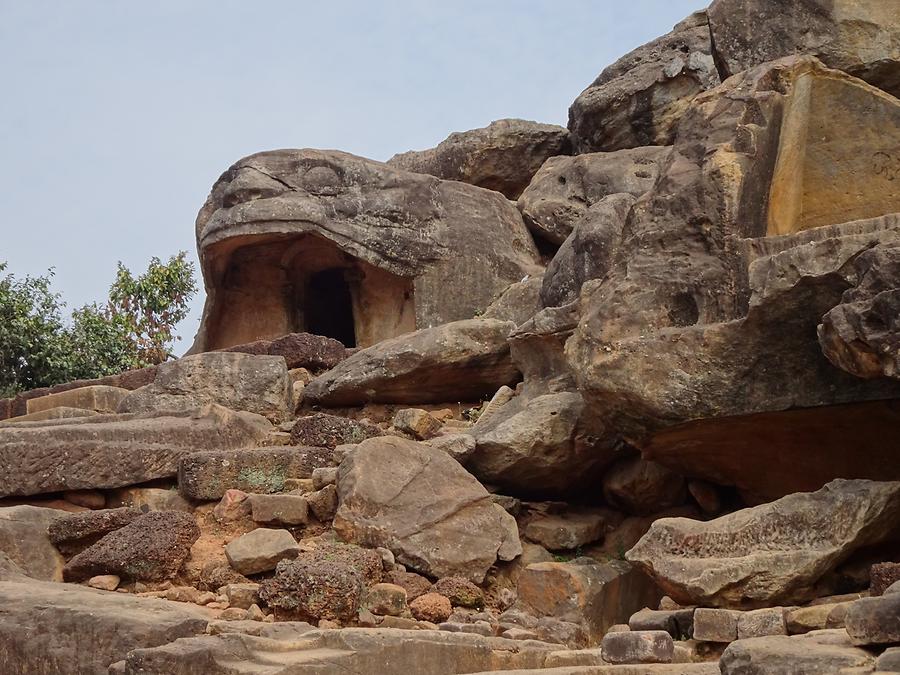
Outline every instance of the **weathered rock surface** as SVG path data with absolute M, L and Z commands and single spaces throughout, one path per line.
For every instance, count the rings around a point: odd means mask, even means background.
M 450 600 L 446 597 L 438 593 L 429 592 L 421 595 L 410 601 L 409 606 L 411 612 L 414 617 L 419 620 L 429 621 L 437 624 L 448 620 L 452 612 L 452 606 Z
M 60 512 L 54 509 L 23 505 L 11 507 L 0 508 L 0 551 L 29 577 L 45 581 L 61 581 L 64 560 L 53 544 L 47 532 L 48 526 L 59 517 Z
M 695 98 L 680 121 L 672 152 L 652 190 L 635 203 L 616 260 L 604 277 L 585 283 L 581 290 L 581 319 L 564 352 L 590 412 L 643 451 L 644 456 L 694 476 L 737 486 L 753 499 L 764 500 L 818 487 L 836 476 L 886 479 L 884 465 L 898 466 L 880 441 L 850 421 L 864 412 L 838 406 L 897 397 L 896 383 L 886 379 L 861 380 L 836 368 L 824 357 L 814 336 L 816 327 L 858 277 L 852 261 L 866 249 L 897 239 L 897 193 L 885 173 L 873 167 L 872 158 L 900 135 L 900 104 L 884 93 L 808 57 L 790 57 L 742 73 Z M 823 414 L 853 434 L 826 434 L 801 419 L 820 406 L 836 406 Z M 895 428 L 899 420 L 881 403 L 868 412 L 885 428 Z M 838 128 L 857 128 L 853 144 L 827 140 L 844 138 Z M 747 419 L 763 413 L 779 413 L 779 418 Z M 810 141 L 802 147 L 794 142 L 800 133 Z M 765 434 L 765 442 L 741 424 Z
M 626 632 L 612 632 L 603 637 L 602 650 L 604 660 L 610 663 L 619 664 L 660 663 L 671 663 L 674 652 L 674 643 L 671 636 L 667 632 L 661 631 L 630 631 Z
M 338 562 L 311 562 L 300 560 L 278 562 L 275 576 L 262 582 L 259 591 L 260 597 L 270 606 L 284 610 L 304 620 L 317 621 L 322 619 L 344 621 L 355 618 L 359 610 L 364 588 L 361 577 L 350 567 Z
M 632 457 L 620 460 L 607 469 L 603 478 L 603 492 L 606 502 L 612 506 L 636 515 L 649 515 L 684 503 L 687 494 L 684 477 L 656 463 Z
M 53 408 L 62 407 L 74 408 L 97 412 L 112 413 L 116 412 L 121 401 L 130 392 L 124 388 L 106 385 L 91 385 L 29 399 L 26 404 L 27 413 L 32 414 L 48 411 Z
M 499 294 L 481 316 L 485 318 L 512 322 L 517 325 L 523 323 L 541 309 L 540 291 L 543 281 L 541 275 L 531 275 L 523 280 L 512 284 Z
M 721 675 L 801 675 L 830 672 L 836 673 L 845 668 L 863 667 L 869 670 L 874 661 L 872 655 L 861 649 L 846 645 L 825 643 L 804 637 L 772 636 L 746 639 L 731 643 L 725 650 L 720 660 Z
M 307 333 L 291 333 L 271 340 L 259 340 L 227 348 L 222 351 L 259 355 L 281 356 L 285 359 L 288 369 L 305 368 L 315 370 L 328 369 L 334 367 L 347 356 L 346 347 L 338 340 L 324 336 Z
M 832 3 L 814 2 L 781 2 L 777 0 L 715 0 L 707 10 L 718 64 L 726 77 L 768 61 L 796 53 L 810 54 L 817 57 L 830 67 L 845 71 L 897 96 L 900 91 L 900 18 L 891 3 L 840 0 Z
M 887 377 L 900 378 L 900 242 L 878 245 L 861 253 L 852 262 L 856 272 L 856 283 L 842 295 L 841 303 L 825 314 L 818 329 L 819 340 L 825 355 L 834 365 L 858 377 L 867 378 Z
M 862 598 L 853 602 L 848 609 L 844 619 L 846 629 L 853 643 L 857 645 L 886 645 L 900 643 L 900 594 L 895 593 L 873 598 Z
M 322 447 L 333 449 L 338 445 L 349 444 L 356 444 L 367 438 L 381 435 L 381 431 L 372 425 L 355 421 L 344 417 L 320 413 L 310 415 L 299 418 L 294 424 L 291 431 L 291 442 L 296 445 Z
M 445 324 L 383 341 L 371 347 L 360 350 L 331 370 L 312 380 L 305 389 L 305 400 L 323 405 L 340 406 L 374 402 L 397 403 L 417 403 L 476 400 L 492 393 L 501 386 L 515 382 L 519 375 L 510 358 L 506 339 L 515 324 L 491 319 L 473 319 Z
M 600 539 L 611 529 L 616 522 L 611 511 L 604 509 L 595 510 L 570 510 L 564 514 L 549 515 L 537 518 L 529 522 L 525 529 L 525 537 L 549 550 L 576 549 Z
M 392 437 L 365 440 L 339 467 L 337 487 L 340 505 L 334 520 L 334 528 L 344 540 L 368 546 L 381 546 L 391 550 L 399 562 L 414 570 L 436 577 L 461 575 L 480 583 L 507 537 L 506 526 L 485 489 L 454 460 L 444 453 L 424 444 Z
M 610 269 L 613 261 L 619 252 L 622 235 L 635 200 L 630 194 L 612 194 L 593 205 L 577 222 L 550 262 L 544 275 L 540 296 L 542 305 L 546 307 L 556 307 L 577 301 L 583 284 L 593 279 L 602 279 Z
M 353 570 L 363 581 L 366 586 L 382 582 L 384 565 L 381 556 L 377 550 L 350 544 L 318 542 L 314 548 L 302 552 L 298 557 L 298 561 L 314 564 L 320 564 L 339 563 Z
M 308 522 L 308 503 L 304 496 L 291 494 L 255 494 L 248 497 L 251 509 L 251 518 L 257 523 L 277 523 L 285 525 L 302 525 Z
M 207 293 L 204 316 L 193 350 L 217 349 L 297 331 L 322 332 L 315 322 L 317 283 L 331 278 L 351 298 L 329 308 L 347 318 L 350 346 L 366 346 L 415 329 L 471 318 L 488 306 L 495 295 L 511 283 L 538 271 L 538 253 L 517 211 L 503 195 L 466 184 L 402 170 L 337 151 L 281 150 L 254 154 L 232 165 L 216 183 L 197 219 L 197 240 Z M 331 272 L 332 277 L 315 277 L 322 272 Z M 302 312 L 295 310 L 299 298 Z
M 580 625 L 589 643 L 596 643 L 611 626 L 627 622 L 630 616 L 645 606 L 655 606 L 661 596 L 660 592 L 642 572 L 623 561 L 613 561 L 603 564 L 591 560 L 579 559 L 569 563 L 551 562 L 529 564 L 519 577 L 517 607 L 537 617 L 550 617 Z
M 193 605 L 105 592 L 79 586 L 24 580 L 0 582 L 0 673 L 106 673 L 110 665 L 124 658 L 131 650 L 165 645 L 180 638 L 202 634 L 214 613 Z
M 0 495 L 28 495 L 74 489 L 119 487 L 175 475 L 181 456 L 209 448 L 225 449 L 253 446 L 260 442 L 272 427 L 265 419 L 252 413 L 237 413 L 215 405 L 193 412 L 157 415 L 110 415 L 42 423 L 31 423 L 0 429 L 0 463 L 6 470 L 0 476 Z
M 518 206 L 528 227 L 535 235 L 553 243 L 561 244 L 593 206 L 608 196 L 616 194 L 628 194 L 636 198 L 642 195 L 652 187 L 659 173 L 659 167 L 668 154 L 669 148 L 662 146 L 648 146 L 609 152 L 597 152 L 568 157 L 554 157 L 545 163 L 518 200 Z
M 748 608 L 808 600 L 814 597 L 814 584 L 859 548 L 897 540 L 896 523 L 900 513 L 900 483 L 880 483 L 858 480 L 835 480 L 817 492 L 791 495 L 769 504 L 743 510 L 706 522 L 677 518 L 664 518 L 656 521 L 639 543 L 625 557 L 645 569 L 667 594 L 681 603 Z
M 178 466 L 178 483 L 181 494 L 188 498 L 200 500 L 220 499 L 230 489 L 265 494 L 277 493 L 285 490 L 285 480 L 292 478 L 309 478 L 315 468 L 331 465 L 331 452 L 325 448 L 294 446 L 278 446 L 239 450 L 198 452 L 183 456 Z
M 106 534 L 126 526 L 144 515 L 142 509 L 129 507 L 95 510 L 71 514 L 61 514 L 56 511 L 56 517 L 48 523 L 47 532 L 51 542 L 64 551 L 73 548 L 80 550 L 94 543 Z
M 104 535 L 99 541 L 69 560 L 63 571 L 66 580 L 77 581 L 104 574 L 114 574 L 124 579 L 137 580 L 160 581 L 174 577 L 189 554 L 191 547 L 201 534 L 193 515 L 178 511 L 148 513 L 121 528 Z
M 275 420 L 284 419 L 292 410 L 292 391 L 285 361 L 282 357 L 223 352 L 212 352 L 188 356 L 159 365 L 153 383 L 129 393 L 119 405 L 120 412 L 148 412 L 156 410 L 189 410 L 212 402 L 231 409 L 253 412 Z
M 198 662 L 203 664 L 205 675 L 225 675 L 231 670 L 236 659 L 271 671 L 273 675 L 305 674 L 328 675 L 383 672 L 386 663 L 396 672 L 423 675 L 449 675 L 499 669 L 516 673 L 515 668 L 540 668 L 559 647 L 534 641 L 524 642 L 470 634 L 439 631 L 352 628 L 339 630 L 314 630 L 307 624 L 294 622 L 254 626 L 253 636 L 231 631 L 184 640 L 155 649 L 136 649 L 127 656 L 124 671 L 126 675 L 155 672 L 171 675 L 191 675 Z
M 670 33 L 634 50 L 606 68 L 590 86 L 581 93 L 569 109 L 569 128 L 575 153 L 610 151 L 641 146 L 669 144 L 679 121 L 691 101 L 697 94 L 718 84 L 719 78 L 712 56 L 710 32 L 706 12 L 698 12 L 677 25 Z
M 517 397 L 504 406 L 501 413 L 483 423 L 476 424 L 469 432 L 476 441 L 475 451 L 467 462 L 467 467 L 483 482 L 494 484 L 507 490 L 512 494 L 552 495 L 564 493 L 589 481 L 596 467 L 608 461 L 601 453 L 597 453 L 588 434 L 583 433 L 579 423 L 583 409 L 583 401 L 579 394 L 571 392 L 541 394 L 533 398 Z
M 486 127 L 452 134 L 435 148 L 421 151 L 412 151 L 395 155 L 386 164 L 408 171 L 433 175 L 439 178 L 467 183 L 502 193 L 510 199 L 517 199 L 535 174 L 549 157 L 570 153 L 569 132 L 562 127 L 517 119 L 496 120 Z

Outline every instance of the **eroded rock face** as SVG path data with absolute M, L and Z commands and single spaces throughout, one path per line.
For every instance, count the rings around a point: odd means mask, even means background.
M 784 2 L 777 0 L 715 0 L 708 9 L 709 22 L 714 42 L 717 61 L 726 77 L 768 61 L 797 53 L 809 54 L 817 57 L 829 66 L 847 72 L 895 95 L 900 95 L 900 18 L 892 3 L 851 0 Z
M 0 462 L 6 469 L 0 476 L 0 495 L 29 495 L 66 490 L 121 487 L 175 475 L 180 457 L 208 448 L 238 448 L 255 446 L 264 439 L 272 427 L 263 417 L 251 413 L 233 412 L 215 404 L 191 412 L 138 415 L 112 415 L 22 424 L 0 429 Z
M 0 508 L 0 552 L 20 568 L 25 575 L 32 578 L 47 581 L 62 581 L 63 558 L 54 546 L 48 534 L 48 526 L 60 516 L 59 510 L 23 505 L 11 507 Z
M 853 260 L 853 267 L 856 271 L 855 285 L 844 293 L 840 303 L 826 314 L 818 328 L 819 340 L 825 355 L 834 365 L 858 377 L 867 378 L 887 377 L 900 378 L 900 241 L 878 245 L 863 252 Z
M 668 34 L 632 51 L 604 70 L 592 84 L 582 92 L 569 109 L 569 128 L 575 153 L 610 151 L 641 146 L 670 144 L 679 120 L 694 97 L 701 92 L 719 84 L 719 76 L 713 60 L 709 27 L 706 12 L 698 12 L 679 24 Z
M 260 340 L 230 347 L 226 351 L 260 355 L 281 356 L 285 359 L 288 369 L 305 368 L 316 370 L 331 368 L 346 357 L 346 347 L 338 340 L 323 336 L 306 333 L 291 333 L 272 340 Z
M 865 651 L 847 644 L 835 644 L 803 636 L 770 636 L 745 639 L 731 643 L 724 652 L 720 661 L 722 675 L 788 675 L 805 672 L 839 672 L 843 669 L 864 668 L 863 672 L 870 670 L 874 660 L 873 656 Z
M 510 199 L 517 199 L 537 171 L 548 158 L 570 153 L 569 132 L 562 127 L 517 119 L 496 120 L 486 127 L 452 134 L 435 148 L 421 151 L 412 151 L 395 155 L 386 163 L 391 166 L 413 172 L 428 174 L 444 179 L 458 181 L 501 192 Z
M 665 147 L 649 146 L 610 152 L 589 153 L 570 157 L 554 157 L 545 163 L 518 200 L 518 206 L 529 229 L 537 236 L 556 244 L 561 244 L 591 207 L 609 195 L 626 193 L 638 198 L 650 189 L 658 176 L 659 168 L 669 149 Z
M 204 316 L 193 350 L 204 351 L 305 330 L 338 338 L 348 346 L 365 346 L 413 330 L 468 318 L 485 309 L 495 295 L 511 283 L 538 271 L 536 250 L 518 212 L 503 195 L 466 184 L 402 170 L 337 151 L 281 150 L 256 154 L 237 162 L 218 180 L 197 219 L 198 245 L 207 292 Z
M 746 452 L 747 435 L 725 431 L 745 416 L 832 405 L 831 418 L 846 414 L 845 428 L 852 428 L 853 412 L 837 406 L 898 397 L 896 384 L 883 378 L 865 381 L 842 372 L 824 358 L 814 335 L 823 315 L 836 305 L 858 276 L 852 261 L 867 249 L 898 237 L 896 189 L 872 165 L 872 157 L 900 139 L 900 104 L 884 93 L 808 57 L 791 57 L 749 70 L 696 97 L 681 120 L 671 153 L 654 188 L 637 201 L 630 212 L 618 251 L 605 275 L 581 286 L 579 326 L 566 344 L 566 358 L 588 410 L 654 460 L 687 474 L 737 486 L 754 499 L 773 499 L 794 491 L 816 489 L 835 476 L 886 478 L 884 444 L 839 434 L 795 438 L 789 417 L 763 430 L 773 438 L 772 451 Z M 840 120 L 858 129 L 854 144 L 844 143 L 834 126 Z M 692 445 L 671 437 L 680 424 L 691 425 Z M 790 471 L 772 471 L 771 454 L 790 458 Z M 846 467 L 847 445 L 854 447 L 853 467 Z M 800 134 L 811 140 L 802 147 L 795 142 Z M 795 470 L 798 458 L 811 470 Z M 880 419 L 894 428 L 890 413 Z
M 129 393 L 119 405 L 120 412 L 149 412 L 157 410 L 169 411 L 190 410 L 212 402 L 234 410 L 249 411 L 276 420 L 284 419 L 292 410 L 291 384 L 285 360 L 279 356 L 257 355 L 222 352 L 214 352 L 189 356 L 160 364 L 153 383 Z
M 340 466 L 337 485 L 340 505 L 334 520 L 334 529 L 344 540 L 371 547 L 382 546 L 391 550 L 399 562 L 416 571 L 435 577 L 459 575 L 481 583 L 507 536 L 506 527 L 485 489 L 454 460 L 445 453 L 424 444 L 392 437 L 365 440 Z
M 900 483 L 881 483 L 857 480 L 835 480 L 817 492 L 794 494 L 771 503 L 739 511 L 705 523 L 681 518 L 664 518 L 654 522 L 649 531 L 625 557 L 645 569 L 668 595 L 682 603 L 722 607 L 749 608 L 801 602 L 814 597 L 813 585 L 854 551 L 863 547 L 897 540 L 896 523 L 900 513 Z
M 328 406 L 356 405 L 368 402 L 401 403 L 416 403 L 476 400 L 494 392 L 501 386 L 515 382 L 519 375 L 510 358 L 506 339 L 514 324 L 493 319 L 472 319 L 454 322 L 391 339 L 357 352 L 333 369 L 312 380 L 304 390 L 305 400 Z

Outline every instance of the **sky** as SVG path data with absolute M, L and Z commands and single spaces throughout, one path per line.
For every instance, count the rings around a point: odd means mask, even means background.
M 688 14 L 707 5 L 707 0 L 399 0 L 395 1 L 183 0 L 128 1 L 124 0 L 0 0 L 0 258 L 16 276 L 55 270 L 54 286 L 71 308 L 105 299 L 119 260 L 136 273 L 145 269 L 152 255 L 165 259 L 183 249 L 196 261 L 193 221 L 215 179 L 238 158 L 266 149 L 305 147 L 339 149 L 381 161 L 401 151 L 433 147 L 450 133 L 484 126 L 498 118 L 515 117 L 565 125 L 569 103 L 608 65 L 632 49 L 664 33 Z M 198 325 L 203 298 L 201 290 L 179 332 L 185 337 L 175 352 L 188 348 Z

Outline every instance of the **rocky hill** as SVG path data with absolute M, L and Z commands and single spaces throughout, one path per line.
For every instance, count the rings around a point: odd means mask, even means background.
M 242 158 L 223 173 L 197 215 L 196 234 L 207 295 L 201 326 L 189 355 L 153 368 L 26 393 L 0 402 L 0 673 L 214 675 L 539 673 L 572 674 L 771 674 L 900 672 L 900 99 L 900 9 L 893 0 L 719 0 L 608 67 L 573 101 L 567 128 L 513 119 L 453 135 L 431 150 L 402 153 L 383 163 L 331 150 L 277 150 Z

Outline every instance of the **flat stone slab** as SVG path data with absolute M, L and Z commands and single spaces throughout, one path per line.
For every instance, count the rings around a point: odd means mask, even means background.
M 106 673 L 110 665 L 124 658 L 131 650 L 164 645 L 179 638 L 202 634 L 214 613 L 193 605 L 96 590 L 76 585 L 28 580 L 0 581 L 0 673 Z
M 285 491 L 285 481 L 292 478 L 311 478 L 313 469 L 331 465 L 331 451 L 325 448 L 298 446 L 277 446 L 191 453 L 182 457 L 178 469 L 178 483 L 180 492 L 184 497 L 200 500 L 218 500 L 231 488 L 250 493 L 269 494 Z
M 120 403 L 130 392 L 124 388 L 105 385 L 92 385 L 29 399 L 26 404 L 26 409 L 28 414 L 36 413 L 59 407 L 77 408 L 90 411 L 113 413 L 117 411 Z
M 69 490 L 120 487 L 173 476 L 177 473 L 179 458 L 209 448 L 237 448 L 257 445 L 271 429 L 271 425 L 262 417 L 249 413 L 238 413 L 213 404 L 191 412 L 156 415 L 100 415 L 84 418 L 24 423 L 0 429 L 0 465 L 5 469 L 0 474 L 0 497 L 31 495 Z

